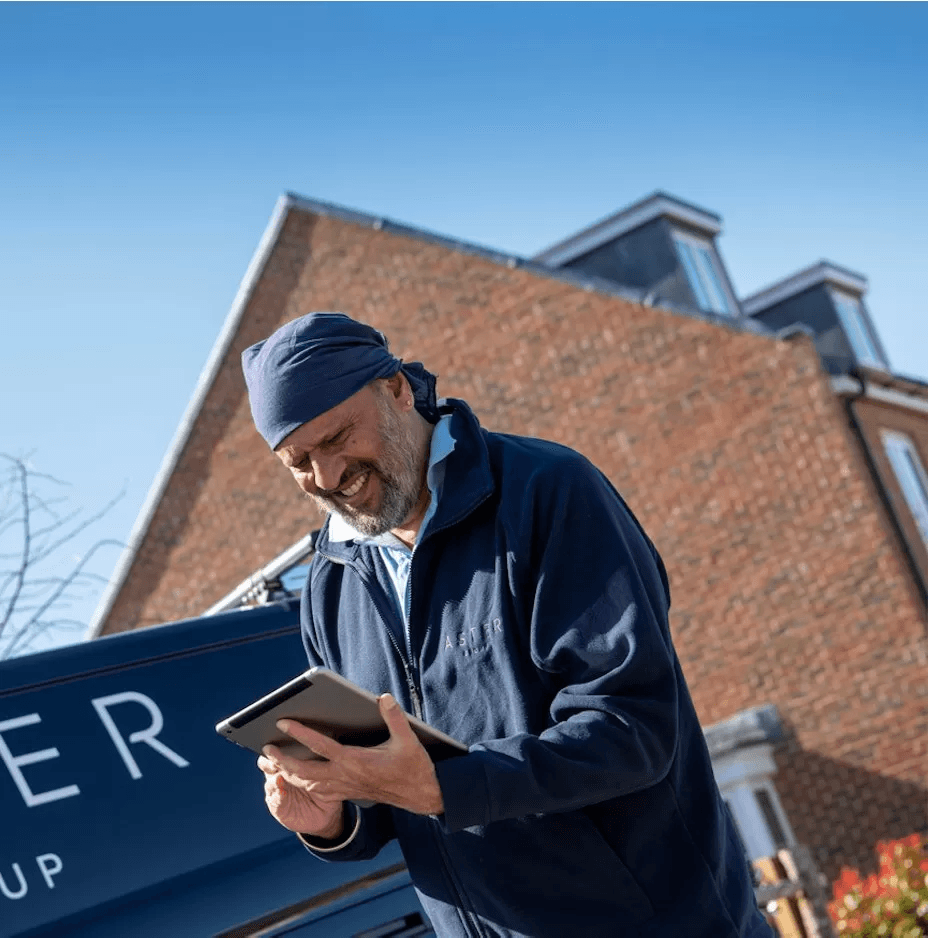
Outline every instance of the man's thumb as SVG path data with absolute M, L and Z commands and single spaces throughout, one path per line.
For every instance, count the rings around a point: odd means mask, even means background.
M 406 732 L 407 734 L 411 732 L 406 716 L 393 696 L 388 693 L 380 695 L 379 702 L 380 712 L 392 736 Z

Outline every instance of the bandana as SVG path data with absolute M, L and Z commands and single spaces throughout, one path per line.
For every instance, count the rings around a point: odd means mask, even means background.
M 255 427 L 273 450 L 294 430 L 344 401 L 376 379 L 391 377 L 401 370 L 410 383 L 416 408 L 423 417 L 433 424 L 438 419 L 435 390 L 435 377 L 418 362 L 404 363 L 389 352 L 387 340 L 382 333 L 341 313 L 314 312 L 287 323 L 265 340 L 246 349 L 241 357 Z

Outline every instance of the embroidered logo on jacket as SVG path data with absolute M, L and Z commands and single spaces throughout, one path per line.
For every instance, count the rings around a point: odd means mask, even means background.
M 480 625 L 474 626 L 445 636 L 444 650 L 458 650 L 466 657 L 483 651 L 490 647 L 497 635 L 503 633 L 501 618 L 495 618 Z

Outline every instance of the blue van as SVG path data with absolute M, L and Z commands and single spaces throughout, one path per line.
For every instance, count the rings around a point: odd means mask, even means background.
M 251 936 L 378 938 L 433 935 L 414 892 L 398 849 L 394 845 L 374 860 L 355 864 L 326 864 L 313 857 L 268 815 L 254 755 L 216 736 L 213 726 L 222 718 L 304 670 L 305 660 L 299 637 L 298 601 L 288 596 L 268 604 L 101 638 L 0 663 L 0 938 L 245 938 Z

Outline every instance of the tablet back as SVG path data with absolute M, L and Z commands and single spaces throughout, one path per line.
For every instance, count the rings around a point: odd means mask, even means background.
M 302 758 L 317 758 L 314 754 L 277 729 L 276 722 L 282 719 L 294 719 L 345 744 L 365 746 L 377 745 L 388 740 L 389 734 L 380 714 L 377 697 L 325 668 L 313 668 L 216 725 L 216 731 L 228 739 L 257 753 L 270 742 L 284 751 Z M 407 716 L 414 731 L 435 761 L 453 755 L 466 753 L 467 747 L 413 717 Z

